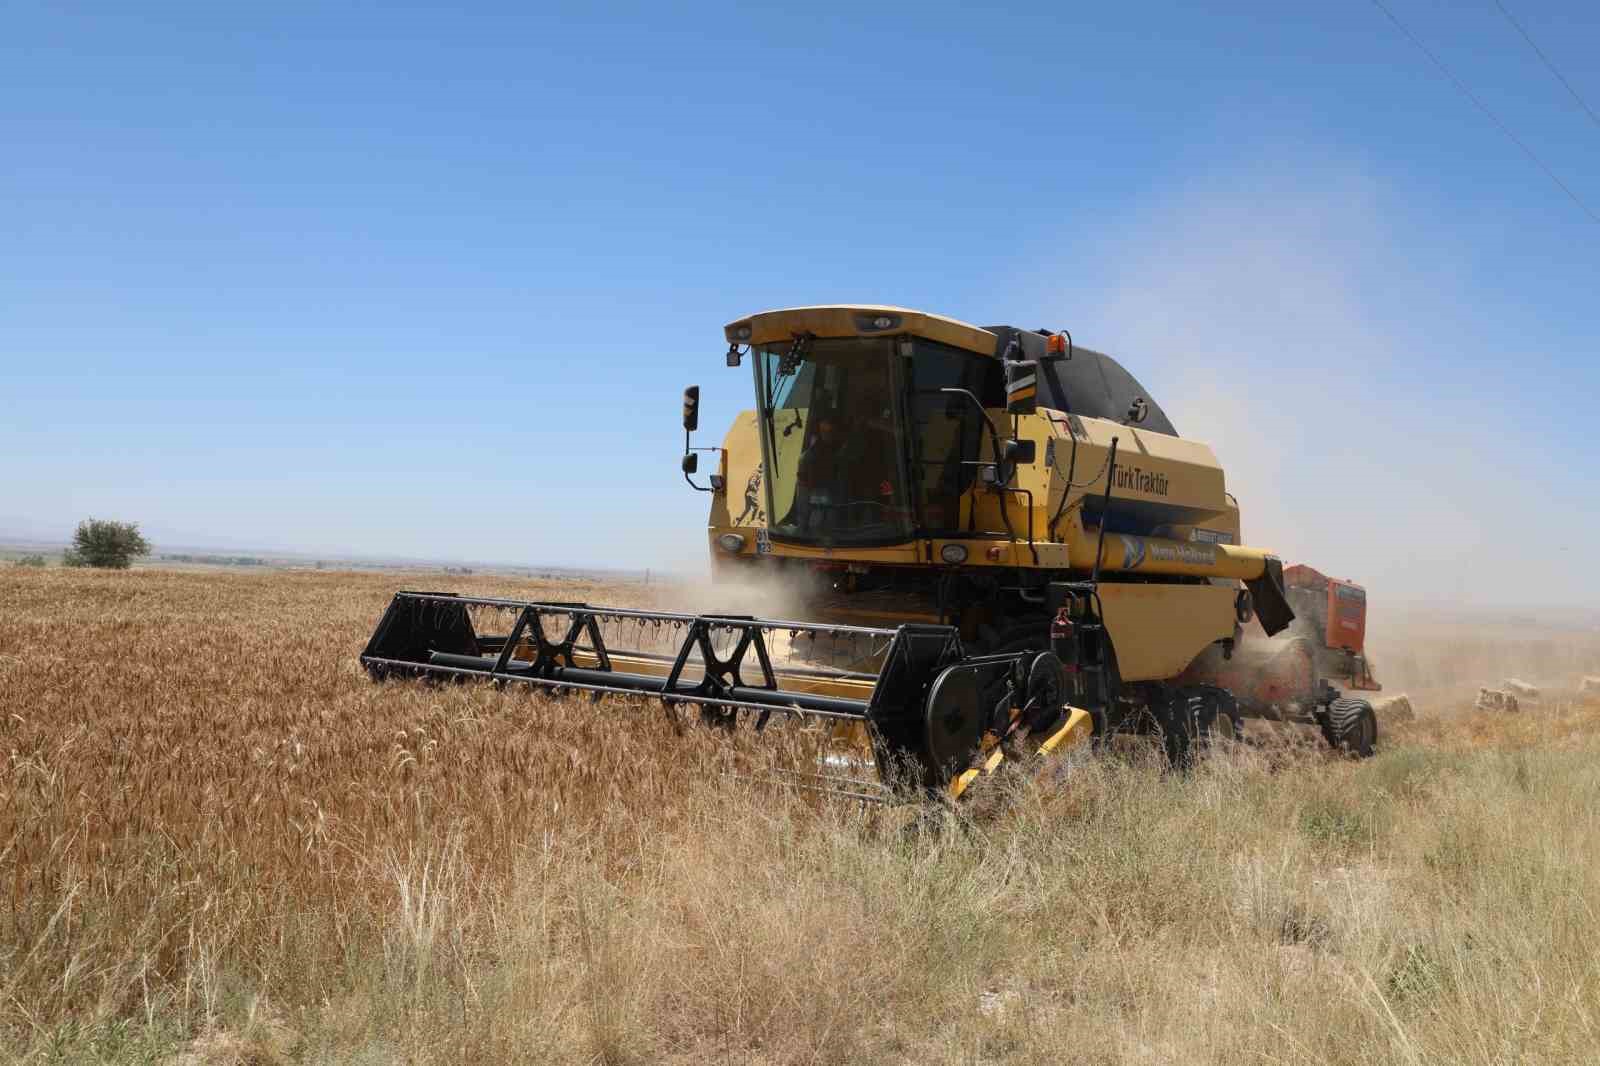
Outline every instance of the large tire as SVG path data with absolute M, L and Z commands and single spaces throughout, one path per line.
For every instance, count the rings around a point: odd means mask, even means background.
M 1376 716 L 1370 704 L 1365 700 L 1342 697 L 1332 700 L 1328 706 L 1324 733 L 1331 746 L 1358 758 L 1369 758 L 1374 754 L 1378 733 Z
M 1236 698 L 1225 690 L 1218 690 L 1217 696 L 1218 704 L 1213 727 L 1206 739 L 1207 746 L 1215 750 L 1244 742 L 1243 717 L 1239 710 Z
M 1223 749 L 1240 739 L 1242 735 L 1240 718 L 1235 700 L 1228 691 L 1208 686 L 1193 686 L 1173 692 L 1158 719 L 1165 751 L 1172 766 L 1179 770 L 1191 768 L 1197 759 L 1212 751 Z

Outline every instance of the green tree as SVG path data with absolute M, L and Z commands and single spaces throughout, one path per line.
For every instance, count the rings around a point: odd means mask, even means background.
M 13 564 L 20 567 L 41 568 L 48 566 L 47 561 L 43 555 L 36 554 L 24 555 Z
M 75 532 L 73 546 L 63 556 L 63 565 L 121 569 L 130 567 L 134 558 L 149 555 L 151 548 L 134 523 L 109 521 L 90 518 L 80 523 Z

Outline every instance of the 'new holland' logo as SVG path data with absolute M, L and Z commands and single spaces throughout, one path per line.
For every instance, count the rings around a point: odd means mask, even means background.
M 1124 552 L 1124 569 L 1132 570 L 1140 568 L 1147 560 L 1196 566 L 1212 567 L 1216 566 L 1217 552 L 1215 546 L 1187 544 L 1151 544 L 1142 538 L 1120 535 Z
M 1145 543 L 1142 539 L 1126 536 L 1121 536 L 1124 552 L 1124 569 L 1136 569 L 1142 565 L 1145 559 Z

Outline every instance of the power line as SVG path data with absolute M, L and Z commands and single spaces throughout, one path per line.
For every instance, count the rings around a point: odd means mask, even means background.
M 1600 128 L 1600 117 L 1584 100 L 1568 80 L 1539 47 L 1523 27 L 1499 0 L 1495 0 L 1495 4 L 1505 18 L 1517 31 L 1533 50 L 1553 76 L 1558 79 L 1572 97 L 1585 112 L 1596 126 Z
M 1408 29 L 1404 26 L 1382 0 L 1373 0 L 1374 4 L 1382 11 L 1401 33 L 1415 45 L 1460 92 L 1464 95 L 1567 195 L 1593 222 L 1600 224 L 1600 216 L 1586 205 L 1566 183 L 1549 167 L 1457 77 Z

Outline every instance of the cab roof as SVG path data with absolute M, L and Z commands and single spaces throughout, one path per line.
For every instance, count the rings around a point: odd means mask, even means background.
M 1174 436 L 1179 434 L 1158 403 L 1128 370 L 1109 355 L 1074 345 L 1072 359 L 1045 359 L 1046 332 L 1006 326 L 980 327 L 944 316 L 892 305 L 840 304 L 768 310 L 730 322 L 725 328 L 725 338 L 732 344 L 764 345 L 787 341 L 798 334 L 809 333 L 822 338 L 890 336 L 907 333 L 997 359 L 1014 337 L 1021 343 L 1025 358 L 1039 360 L 1039 403 L 1041 407 L 1120 422 L 1125 419 L 1134 400 L 1143 398 L 1150 408 L 1141 428 Z
M 886 335 L 907 332 L 985 355 L 995 355 L 995 335 L 986 330 L 948 317 L 891 305 L 847 304 L 797 307 L 764 311 L 729 323 L 725 328 L 725 337 L 731 343 L 762 345 L 789 340 L 797 333 L 811 333 L 821 337 L 840 337 Z

